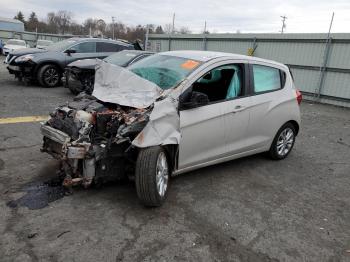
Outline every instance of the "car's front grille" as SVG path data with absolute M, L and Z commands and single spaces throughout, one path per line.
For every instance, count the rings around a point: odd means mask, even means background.
M 6 58 L 5 61 L 5 63 L 9 64 L 17 57 L 15 56 L 10 53 L 9 53 Z

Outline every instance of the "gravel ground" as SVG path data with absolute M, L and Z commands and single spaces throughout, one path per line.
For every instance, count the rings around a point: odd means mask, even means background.
M 40 153 L 41 137 L 38 123 L 0 124 L 0 233 L 0 261 L 228 261 L 350 261 L 350 109 L 304 102 L 301 107 L 303 124 L 293 151 L 288 158 L 282 161 L 272 161 L 261 155 L 253 156 L 198 170 L 173 178 L 167 202 L 161 208 L 151 209 L 145 208 L 139 204 L 133 183 L 106 185 L 99 189 L 75 189 L 73 195 L 63 197 L 59 187 L 52 183 L 44 183 L 55 178 L 56 161 L 46 154 Z M 4 66 L 0 60 L 0 118 L 21 116 L 46 115 L 59 104 L 72 99 L 68 90 L 61 88 L 47 89 L 35 86 L 24 86 L 7 73 Z

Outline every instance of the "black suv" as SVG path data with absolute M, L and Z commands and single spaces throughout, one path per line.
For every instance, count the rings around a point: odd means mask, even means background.
M 15 51 L 8 55 L 5 61 L 8 65 L 9 74 L 14 74 L 18 79 L 23 80 L 27 83 L 30 81 L 37 80 L 39 84 L 45 87 L 54 87 L 60 85 L 62 74 L 67 64 L 80 59 L 94 58 L 98 58 L 102 59 L 108 56 L 112 53 L 127 49 L 130 50 L 141 49 L 138 43 L 132 44 L 124 41 L 93 38 L 71 38 L 56 43 L 44 49 L 28 48 Z

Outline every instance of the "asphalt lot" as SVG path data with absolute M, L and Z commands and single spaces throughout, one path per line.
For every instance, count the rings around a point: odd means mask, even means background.
M 133 184 L 129 183 L 107 185 L 99 189 L 75 189 L 73 195 L 63 196 L 54 183 L 44 183 L 55 178 L 56 161 L 46 154 L 40 152 L 41 139 L 38 122 L 32 123 L 0 124 L 0 233 L 0 261 L 213 261 L 350 261 L 350 109 L 303 102 L 302 107 L 303 126 L 298 137 L 294 150 L 285 161 L 272 161 L 260 155 L 245 158 L 191 172 L 173 179 L 168 198 L 164 206 L 154 209 L 145 208 L 139 204 Z M 46 115 L 58 105 L 73 98 L 65 88 L 47 89 L 35 86 L 24 86 L 7 73 L 1 59 L 0 70 L 0 118 L 11 117 Z

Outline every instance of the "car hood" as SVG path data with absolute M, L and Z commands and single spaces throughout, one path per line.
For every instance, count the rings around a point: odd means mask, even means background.
M 153 104 L 156 100 L 163 92 L 163 90 L 155 84 L 141 77 L 126 69 L 106 62 L 102 60 L 96 60 L 97 62 L 96 68 L 94 90 L 92 95 L 101 101 L 137 108 L 146 108 Z
M 28 48 L 18 45 L 5 45 L 4 48 L 13 49 L 11 50 L 22 49 L 26 49 Z
M 97 65 L 97 60 L 95 59 L 81 59 L 83 60 L 78 60 L 73 62 L 67 65 L 69 66 L 66 67 L 74 67 L 84 69 L 95 69 L 96 63 Z
M 20 56 L 29 54 L 42 53 L 46 52 L 48 51 L 44 49 L 32 48 L 24 48 L 22 49 L 13 51 L 12 54 L 16 56 Z

